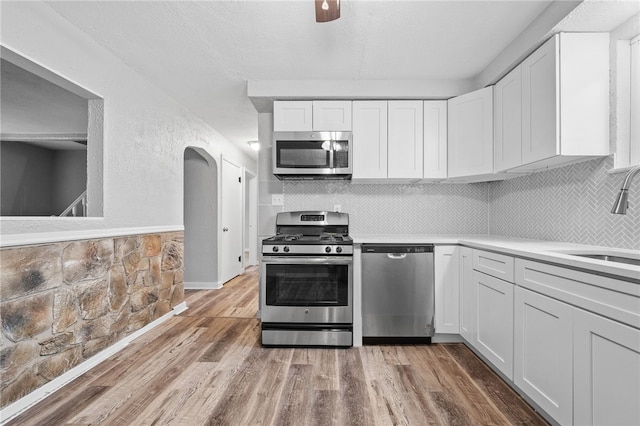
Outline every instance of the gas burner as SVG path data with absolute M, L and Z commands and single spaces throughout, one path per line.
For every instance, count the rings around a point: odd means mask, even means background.
M 262 241 L 262 253 L 266 256 L 290 256 L 294 255 L 321 256 L 347 256 L 353 254 L 353 240 L 348 235 L 348 217 L 346 213 L 316 211 L 305 211 L 303 212 L 280 212 L 276 218 L 276 234 Z
M 298 240 L 302 238 L 304 236 L 301 234 L 280 234 L 273 237 L 273 241 L 284 241 L 286 242 Z
M 338 234 L 332 233 L 324 233 L 319 236 L 320 241 L 321 240 L 325 240 L 334 241 L 340 239 L 341 239 L 342 236 Z

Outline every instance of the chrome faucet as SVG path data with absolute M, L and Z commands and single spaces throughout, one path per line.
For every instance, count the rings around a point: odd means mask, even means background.
M 620 214 L 625 215 L 628 207 L 628 191 L 631 183 L 633 179 L 640 171 L 640 166 L 636 166 L 629 170 L 623 182 L 622 186 L 613 206 L 611 213 L 616 214 Z

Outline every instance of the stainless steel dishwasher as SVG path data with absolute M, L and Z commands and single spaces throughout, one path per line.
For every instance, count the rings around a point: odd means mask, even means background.
M 434 282 L 434 260 L 433 245 L 375 244 L 362 244 L 362 300 L 363 338 L 429 338 L 434 335 L 434 311 L 435 307 Z

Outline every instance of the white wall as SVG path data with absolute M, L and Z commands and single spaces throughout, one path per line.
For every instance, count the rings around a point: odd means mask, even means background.
M 87 182 L 87 150 L 60 150 L 54 151 L 53 160 L 52 193 L 52 208 L 53 214 L 60 214 L 79 196 L 86 190 Z
M 0 178 L 1 188 L 1 215 L 50 215 L 52 206 L 52 184 L 51 179 L 54 151 L 18 142 L 2 142 L 0 146 L 1 166 L 1 174 Z
M 221 154 L 252 170 L 256 169 L 255 161 L 235 147 L 207 125 L 128 67 L 116 57 L 63 18 L 43 2 L 2 2 L 1 38 L 3 45 L 96 94 L 104 99 L 104 217 L 100 219 L 2 219 L 2 234 L 22 234 L 77 230 L 101 230 L 118 228 L 169 227 L 181 228 L 183 223 L 183 153 L 186 146 L 202 147 L 214 157 Z

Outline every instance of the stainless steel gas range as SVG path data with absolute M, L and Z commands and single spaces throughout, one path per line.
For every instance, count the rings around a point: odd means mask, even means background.
M 347 213 L 319 211 L 279 212 L 276 219 L 276 236 L 263 240 L 260 270 L 260 302 L 262 326 L 262 345 L 269 346 L 352 346 L 353 314 L 353 240 L 348 236 L 349 218 Z

